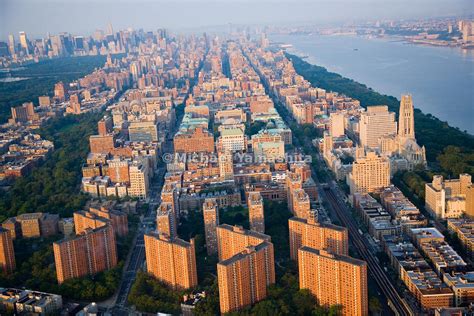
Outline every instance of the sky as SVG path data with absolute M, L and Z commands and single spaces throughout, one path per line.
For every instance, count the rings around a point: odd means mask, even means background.
M 48 33 L 69 32 L 75 34 L 87 35 L 98 29 L 106 29 L 108 23 L 112 24 L 115 30 L 131 27 L 135 29 L 155 30 L 162 27 L 178 31 L 190 31 L 209 26 L 224 26 L 230 24 L 272 25 L 293 23 L 312 24 L 342 23 L 352 21 L 387 19 L 403 19 L 474 14 L 474 0 L 173 0 L 12 0 L 0 0 L 0 39 L 6 39 L 10 33 L 17 35 L 19 31 L 25 31 L 32 38 L 44 36 Z

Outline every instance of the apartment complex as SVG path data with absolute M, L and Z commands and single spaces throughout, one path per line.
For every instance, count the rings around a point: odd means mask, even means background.
M 75 233 L 79 234 L 83 233 L 86 229 L 90 228 L 94 229 L 110 224 L 113 228 L 114 231 L 117 236 L 126 236 L 128 233 L 128 222 L 127 215 L 117 210 L 110 210 L 104 207 L 96 208 L 92 207 L 87 211 L 78 211 L 73 214 L 74 222 Z
M 351 194 L 358 193 L 371 193 L 379 191 L 390 185 L 390 163 L 386 158 L 378 156 L 375 152 L 368 152 L 365 157 L 360 157 L 353 163 L 352 172 L 347 177 L 347 183 L 350 187 Z
M 267 287 L 275 282 L 273 262 L 273 245 L 266 241 L 254 246 L 246 247 L 243 251 L 225 260 L 221 261 L 217 264 L 220 306 L 221 313 L 227 313 L 239 310 L 244 307 L 249 306 L 263 299 L 267 296 Z
M 177 220 L 171 203 L 165 203 L 161 203 L 157 210 L 157 215 L 156 219 L 157 227 L 158 234 L 162 234 L 172 238 L 176 237 L 177 233 Z
M 163 234 L 155 233 L 147 233 L 144 239 L 145 245 L 147 272 L 159 280 L 163 282 L 172 288 L 181 290 L 195 287 L 198 283 L 197 276 L 194 239 L 192 239 L 188 242 L 178 238 L 171 238 Z
M 236 311 L 253 304 L 263 299 L 267 296 L 267 289 L 268 285 L 275 283 L 274 254 L 273 245 L 270 241 L 270 237 L 260 233 L 244 229 L 241 227 L 224 224 L 217 227 L 219 259 L 218 268 L 219 294 L 221 313 Z
M 43 213 L 39 212 L 37 213 L 27 213 L 12 217 L 6 220 L 2 223 L 2 227 L 9 230 L 13 239 L 20 238 L 27 238 L 48 237 L 54 235 L 58 233 L 58 226 L 59 216 L 56 214 Z
M 10 231 L 4 228 L 0 227 L 0 271 L 4 272 L 8 274 L 14 271 L 16 266 L 14 249 L 11 235 Z
M 80 277 L 91 274 L 95 274 L 115 267 L 118 261 L 115 234 L 112 225 L 106 225 L 95 229 L 89 228 L 85 229 L 81 234 L 53 243 L 53 247 L 56 267 L 57 278 L 59 283 L 61 283 L 68 279 Z
M 319 304 L 327 307 L 339 304 L 342 308 L 341 314 L 349 316 L 368 315 L 367 264 L 363 261 L 342 255 L 329 253 L 324 250 L 320 250 L 303 246 L 298 251 L 299 281 L 301 289 L 308 289 L 316 298 Z
M 317 249 L 323 249 L 335 254 L 348 256 L 348 232 L 346 228 L 326 223 L 319 223 L 312 217 L 306 219 L 295 217 L 289 219 L 289 231 L 290 255 L 292 260 L 298 260 L 298 251 L 301 247 L 305 246 Z

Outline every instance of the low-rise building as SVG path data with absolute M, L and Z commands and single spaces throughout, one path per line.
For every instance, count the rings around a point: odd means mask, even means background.
M 0 288 L 0 312 L 12 313 L 15 315 L 36 315 L 43 316 L 59 314 L 62 308 L 62 297 L 59 295 L 35 291 L 29 290 L 10 288 Z
M 448 229 L 454 233 L 460 241 L 469 256 L 474 260 L 474 219 L 449 219 L 447 222 Z
M 471 175 L 467 174 L 460 174 L 459 179 L 448 180 L 444 180 L 442 175 L 434 175 L 432 183 L 425 183 L 425 208 L 435 216 L 439 218 L 458 218 L 462 216 L 462 214 L 471 212 L 470 208 L 471 208 L 469 201 L 474 200 L 474 187 L 472 183 Z M 468 201 L 469 210 L 466 209 L 466 201 Z
M 444 273 L 443 278 L 444 282 L 451 288 L 454 293 L 455 298 L 454 303 L 455 306 L 466 306 L 474 301 L 474 271 L 469 272 L 458 272 Z

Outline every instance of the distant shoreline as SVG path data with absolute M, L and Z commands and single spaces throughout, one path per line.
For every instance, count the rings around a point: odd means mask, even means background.
M 294 54 L 286 52 L 287 55 L 293 62 L 296 72 L 301 75 L 313 85 L 327 90 L 337 92 L 359 100 L 364 107 L 373 105 L 382 104 L 387 104 L 390 110 L 398 114 L 399 102 L 398 98 L 388 95 L 384 95 L 375 91 L 363 84 L 334 72 L 329 71 L 324 67 L 316 65 L 302 59 Z M 417 138 L 421 145 L 425 145 L 427 152 L 427 159 L 432 163 L 436 162 L 437 156 L 442 153 L 445 148 L 450 145 L 456 146 L 472 151 L 474 150 L 474 135 L 454 127 L 432 115 L 424 113 L 420 108 L 415 108 L 415 126 Z

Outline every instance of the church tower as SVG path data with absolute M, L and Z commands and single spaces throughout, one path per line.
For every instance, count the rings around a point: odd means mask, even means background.
M 402 138 L 408 138 L 415 139 L 414 122 L 414 108 L 412 99 L 412 95 L 402 95 L 400 104 L 399 117 L 399 122 L 398 126 L 399 128 L 398 132 L 398 136 Z

